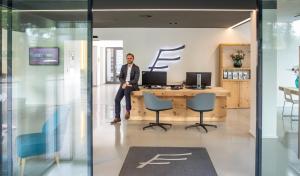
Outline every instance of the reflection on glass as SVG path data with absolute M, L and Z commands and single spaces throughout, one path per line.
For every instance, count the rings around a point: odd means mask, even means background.
M 1 115 L 2 127 L 6 126 L 12 131 L 12 136 L 2 136 L 1 160 L 3 164 L 1 175 L 6 175 L 9 163 L 5 163 L 8 157 L 12 157 L 12 175 L 29 176 L 47 175 L 51 176 L 64 175 L 88 175 L 88 130 L 87 126 L 88 106 L 88 51 L 87 47 L 89 40 L 88 36 L 89 26 L 86 11 L 71 12 L 57 11 L 47 11 L 47 13 L 34 12 L 29 10 L 44 10 L 46 4 L 52 5 L 50 1 L 46 2 L 35 1 L 28 3 L 16 4 L 12 11 L 12 29 L 2 28 L 2 51 L 12 50 L 12 55 L 9 59 L 2 56 L 1 61 L 2 67 L 1 74 L 13 79 L 8 84 L 5 78 L 1 77 Z M 7 98 L 5 102 L 9 102 L 13 105 L 9 107 L 2 100 L 2 95 L 8 90 L 12 91 L 12 96 Z M 76 4 L 76 8 L 87 9 L 88 0 Z M 69 2 L 60 2 L 60 7 L 75 9 Z M 6 123 L 7 113 L 12 113 L 12 124 Z M 7 154 L 7 148 L 9 141 L 12 145 L 12 154 Z M 8 42 L 7 35 L 11 35 L 12 40 Z M 7 68 L 11 68 L 11 73 L 7 72 Z M 53 60 L 56 62 L 51 64 L 47 63 Z M 11 46 L 6 44 L 11 42 Z M 5 130 L 1 130 L 4 135 Z
M 298 19 L 296 20 L 291 23 L 292 29 L 293 33 L 294 31 L 295 36 L 300 37 L 300 19 Z
M 0 175 L 4 176 L 8 175 L 8 147 L 7 149 L 8 143 L 8 134 L 7 113 L 7 109 L 8 111 L 7 104 L 7 52 L 8 54 L 7 45 L 7 29 L 5 25 L 4 21 L 6 21 L 7 13 L 7 9 L 4 7 L 0 7 L 1 8 L 0 15 L 1 21 L 1 31 L 0 35 L 2 40 L 0 49 L 1 53 L 0 64 L 0 114 L 1 143 L 0 148 Z
M 262 175 L 267 176 L 271 175 L 278 176 L 286 175 L 291 176 L 295 176 L 300 174 L 300 161 L 298 157 L 299 148 L 298 143 L 299 132 L 298 128 L 299 118 L 299 89 L 297 85 L 297 80 L 299 73 L 299 60 L 300 53 L 299 49 L 300 43 L 300 24 L 296 17 L 296 12 L 300 12 L 300 1 L 287 0 L 277 0 L 271 3 L 277 3 L 274 9 L 270 8 L 263 9 L 262 14 L 263 57 L 262 58 L 263 74 L 262 91 L 263 99 L 262 105 L 263 110 L 262 123 Z

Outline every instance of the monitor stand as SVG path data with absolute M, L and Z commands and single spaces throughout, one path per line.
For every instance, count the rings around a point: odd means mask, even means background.
M 200 90 L 207 89 L 207 87 L 203 85 L 201 86 L 193 86 L 187 87 L 185 88 L 191 89 Z
M 150 89 L 163 89 L 163 86 L 159 86 L 149 85 L 148 86 L 144 86 L 145 88 Z

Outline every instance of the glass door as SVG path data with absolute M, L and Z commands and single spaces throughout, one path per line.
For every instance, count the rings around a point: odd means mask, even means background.
M 259 143 L 261 148 L 260 152 L 261 162 L 261 170 L 260 174 L 264 176 L 295 176 L 300 174 L 299 146 L 299 60 L 300 53 L 299 49 L 300 43 L 300 0 L 285 0 L 261 1 L 261 2 L 261 18 L 262 50 L 260 63 L 261 65 L 261 93 L 262 97 L 261 102 L 261 122 L 258 127 L 261 131 L 259 134 L 260 139 Z
M 1 91 L 0 97 L 1 123 L 1 175 L 37 176 L 42 175 L 48 176 L 61 175 L 78 175 L 83 176 L 92 175 L 92 137 L 91 117 L 92 109 L 91 105 L 92 99 L 91 93 L 92 88 L 91 61 L 92 41 L 91 0 L 71 0 L 58 2 L 49 0 L 41 1 L 23 1 L 11 0 L 1 10 L 1 22 L 2 26 L 0 35 L 2 40 L 0 69 Z
M 0 52 L 1 50 L 0 67 L 0 120 L 0 125 L 1 123 L 0 130 L 1 140 L 0 151 L 1 155 L 0 156 L 0 175 L 1 175 L 5 176 L 9 174 L 8 170 L 11 165 L 9 157 L 8 142 L 9 136 L 12 133 L 8 134 L 8 131 L 9 133 L 8 126 L 9 128 L 7 114 L 8 116 L 7 99 L 7 86 L 8 88 L 7 79 L 7 26 L 4 24 L 7 22 L 7 18 L 8 10 L 5 6 L 1 6 L 4 4 L 1 4 L 0 20 L 1 28 L 0 33 L 1 43 Z
M 119 76 L 121 68 L 123 64 L 123 48 L 119 47 L 107 47 L 106 50 L 106 83 L 114 84 L 118 84 L 119 82 Z

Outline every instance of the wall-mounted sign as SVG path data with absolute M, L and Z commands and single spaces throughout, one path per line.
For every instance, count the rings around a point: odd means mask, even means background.
M 32 65 L 58 65 L 59 63 L 59 48 L 57 47 L 32 47 L 34 48 L 29 48 L 29 64 Z
M 156 58 L 152 66 L 148 67 L 151 70 L 149 71 L 153 71 L 155 69 L 165 69 L 169 67 L 168 65 L 160 65 L 160 63 L 164 62 L 172 62 L 180 60 L 181 57 L 177 55 L 176 57 L 176 55 L 177 53 L 185 48 L 185 45 L 183 45 L 181 46 L 176 48 L 164 49 L 160 49 Z

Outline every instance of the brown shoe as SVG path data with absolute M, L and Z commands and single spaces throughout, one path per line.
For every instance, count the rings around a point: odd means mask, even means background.
M 127 121 L 130 117 L 130 112 L 128 110 L 125 114 L 125 118 Z
M 119 118 L 113 118 L 115 119 L 111 122 L 110 122 L 112 125 L 117 123 L 121 121 L 121 119 Z

